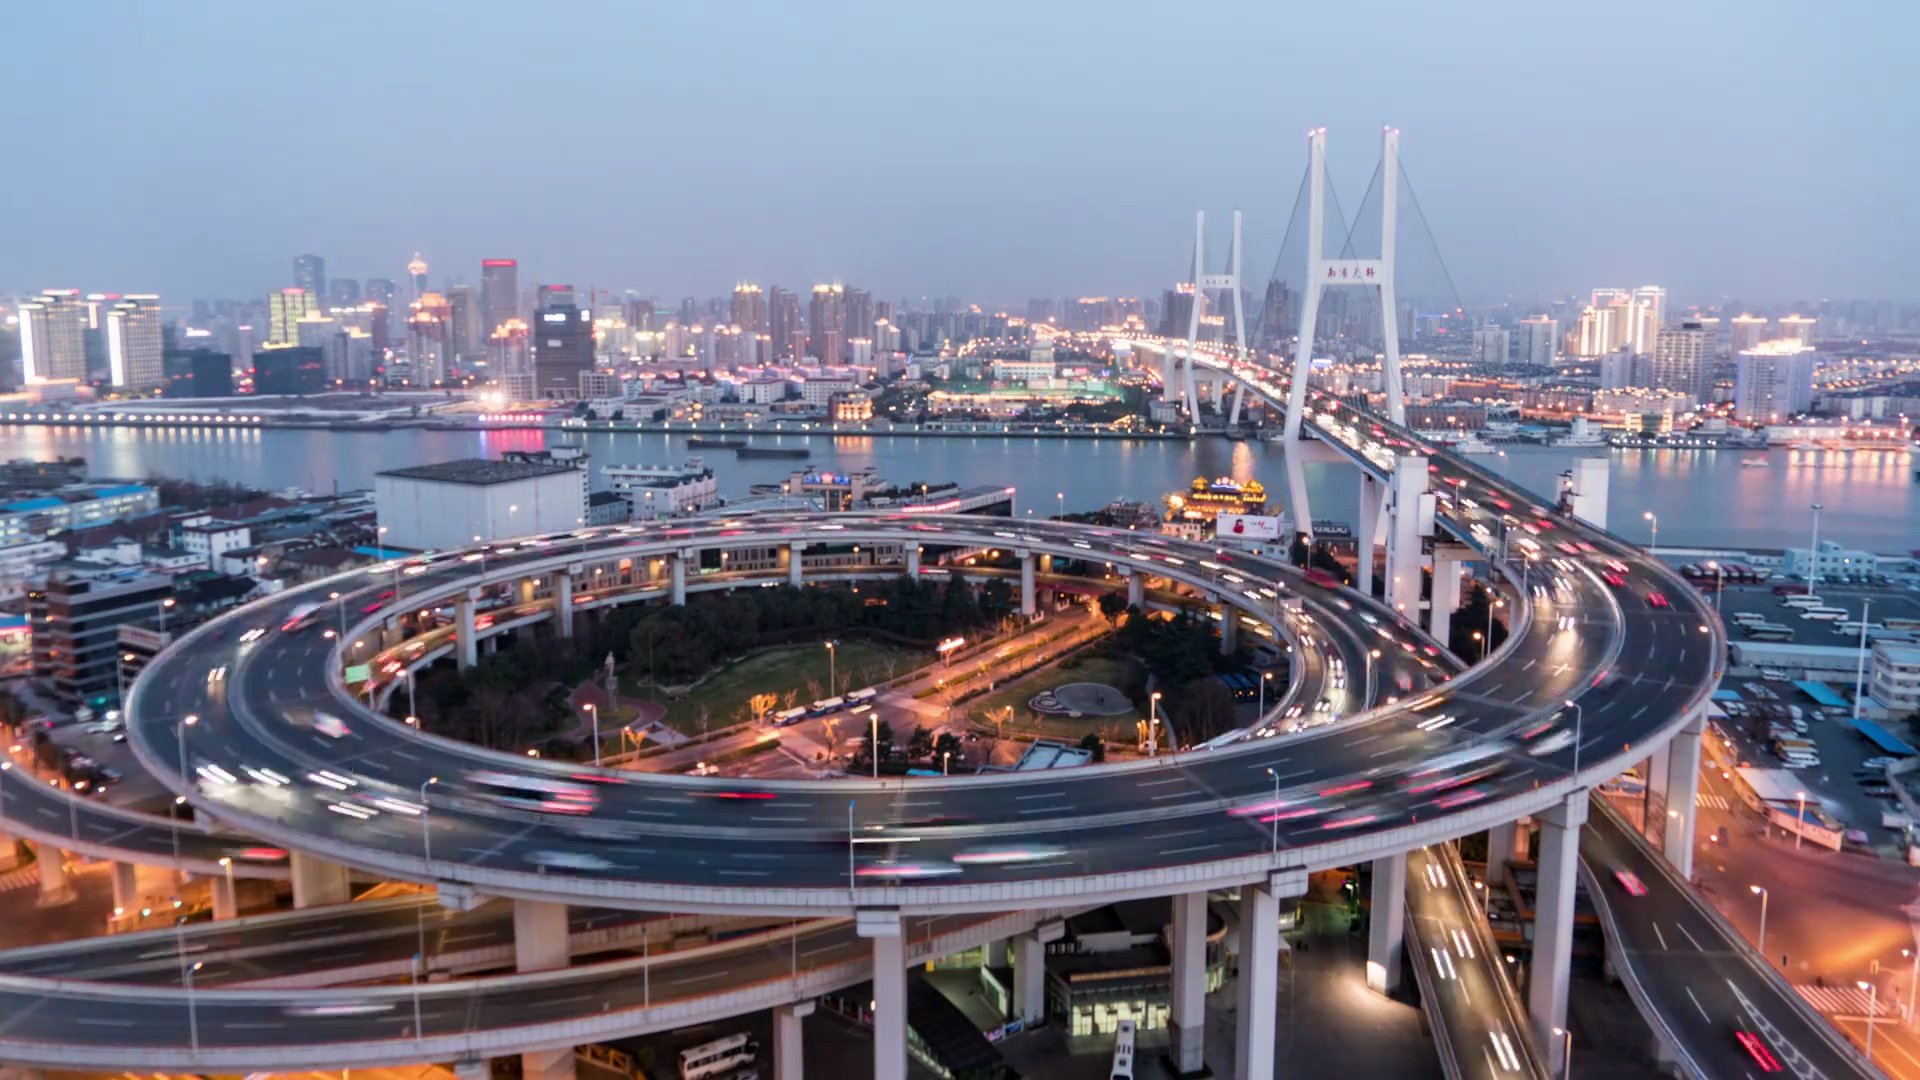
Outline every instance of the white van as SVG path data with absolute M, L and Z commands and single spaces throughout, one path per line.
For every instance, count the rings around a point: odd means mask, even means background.
M 1760 613 L 1752 612 L 1737 612 L 1728 617 L 1730 622 L 1741 625 L 1746 625 L 1762 623 L 1766 621 L 1766 617 Z

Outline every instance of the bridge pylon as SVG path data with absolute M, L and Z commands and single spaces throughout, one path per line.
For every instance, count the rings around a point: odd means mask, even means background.
M 1243 213 L 1237 208 L 1232 214 L 1233 225 L 1225 272 L 1209 274 L 1205 268 L 1205 210 L 1196 211 L 1192 274 L 1194 297 L 1189 313 L 1184 363 L 1174 342 L 1168 342 L 1163 360 L 1163 393 L 1179 395 L 1179 405 L 1189 418 L 1197 420 L 1199 405 L 1193 359 L 1197 350 L 1202 310 L 1209 292 L 1225 290 L 1231 295 L 1232 331 L 1237 363 L 1244 364 L 1248 361 L 1248 342 L 1244 313 L 1244 300 L 1241 288 L 1243 249 Z M 1239 400 L 1237 396 L 1233 415 L 1237 421 Z

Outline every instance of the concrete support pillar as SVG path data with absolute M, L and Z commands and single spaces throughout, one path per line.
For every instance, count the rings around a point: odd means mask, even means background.
M 804 543 L 797 543 L 789 544 L 788 555 L 787 578 L 788 585 L 795 588 L 802 587 L 804 574 L 803 559 Z
M 404 633 L 401 626 L 401 620 L 397 614 L 386 618 L 383 622 L 381 629 L 381 648 L 390 649 L 399 645 L 404 639 Z
M 476 633 L 475 603 L 479 595 L 479 589 L 471 589 L 463 596 L 454 601 L 456 628 L 456 654 L 457 666 L 463 670 L 475 666 L 478 658 L 478 645 Z
M 1667 746 L 1666 791 L 1666 815 L 1663 838 L 1665 855 L 1683 877 L 1690 879 L 1695 845 L 1694 841 L 1698 808 L 1697 801 L 1705 718 L 1704 711 L 1695 711 L 1687 724 Z
M 1358 521 L 1356 530 L 1357 564 L 1354 588 L 1364 595 L 1371 595 L 1373 581 L 1375 540 L 1378 529 L 1378 516 L 1383 486 L 1369 474 L 1361 471 L 1359 486 Z
M 1021 598 L 1021 613 L 1031 618 L 1036 612 L 1035 565 L 1034 554 L 1029 551 L 1019 551 L 1018 555 L 1020 568 Z
M 233 919 L 238 915 L 237 889 L 234 881 L 230 876 L 222 875 L 208 879 L 210 891 L 213 916 L 215 920 Z
M 535 597 L 536 583 L 532 577 L 518 579 L 516 584 L 518 603 L 523 605 L 532 603 Z
M 1406 855 L 1400 853 L 1374 859 L 1371 864 L 1371 887 L 1369 899 L 1369 946 L 1365 980 L 1369 988 L 1389 995 L 1398 988 L 1402 977 L 1405 925 Z
M 872 1074 L 875 1080 L 907 1080 L 907 1003 L 905 941 L 901 919 L 896 911 L 861 910 L 857 915 L 856 933 L 873 941 L 873 1000 L 874 1066 Z
M 345 866 L 329 862 L 297 851 L 292 853 L 290 860 L 295 908 L 304 908 L 349 902 L 351 895 L 348 871 Z
M 1127 598 L 1129 606 L 1144 609 L 1145 597 L 1145 579 L 1143 574 L 1134 570 L 1127 570 L 1125 574 L 1127 589 Z
M 39 894 L 36 904 L 41 907 L 59 906 L 73 901 L 77 895 L 69 880 L 65 864 L 65 853 L 54 846 L 36 842 L 35 847 L 39 872 Z
M 802 1080 L 804 1074 L 803 1051 L 803 1019 L 814 1012 L 816 1003 L 810 1000 L 776 1007 L 773 1011 L 774 1025 L 773 1040 L 774 1080 Z
M 138 868 L 136 864 L 115 861 L 111 866 L 113 902 L 116 914 L 140 908 L 140 894 L 138 886 Z
M 555 602 L 555 618 L 559 636 L 563 638 L 571 638 L 574 634 L 574 620 L 575 612 L 573 594 L 573 576 L 578 568 L 570 567 L 553 573 L 550 586 Z
M 1447 641 L 1452 614 L 1459 608 L 1461 600 L 1461 575 L 1463 564 L 1458 560 L 1436 557 L 1433 566 L 1433 581 L 1427 629 L 1429 633 L 1444 645 Z
M 1236 1076 L 1244 1080 L 1272 1080 L 1275 1074 L 1277 993 L 1280 901 L 1303 895 L 1307 884 L 1305 871 L 1290 871 L 1241 888 L 1239 912 L 1240 942 L 1239 973 L 1237 983 Z
M 1220 626 L 1220 652 L 1228 657 L 1237 651 L 1239 631 L 1239 611 L 1234 605 L 1223 602 L 1220 606 L 1221 621 Z
M 906 548 L 906 570 L 909 575 L 917 576 L 921 571 L 921 559 L 922 553 L 919 545 L 913 545 Z
M 1607 528 L 1609 456 L 1576 458 L 1572 472 L 1572 513 L 1576 518 L 1601 529 Z
M 1042 574 L 1050 574 L 1054 572 L 1054 556 L 1049 553 L 1042 553 L 1039 557 L 1038 572 Z
M 567 966 L 569 959 L 567 905 L 547 902 L 515 900 L 513 912 L 516 971 L 525 973 Z M 528 1051 L 521 1054 L 524 1080 L 575 1080 L 575 1058 L 572 1046 L 554 1050 Z
M 1192 1075 L 1204 1071 L 1204 1031 L 1205 1021 L 1207 894 L 1203 891 L 1173 895 L 1170 943 L 1172 958 L 1171 1007 L 1169 1017 L 1169 1058 L 1173 1071 L 1180 1075 Z
M 20 854 L 20 841 L 11 834 L 0 829 L 0 873 L 17 868 L 23 860 Z
M 1566 1026 L 1579 834 L 1588 812 L 1588 794 L 1583 791 L 1568 797 L 1564 803 L 1536 816 L 1541 829 L 1532 967 L 1529 975 L 1528 1006 L 1539 1046 L 1547 1056 L 1548 1072 L 1558 1075 L 1563 1067 L 1564 1041 L 1553 1035 L 1554 1029 Z
M 1030 1025 L 1038 1023 L 1044 1015 L 1045 971 L 1045 947 L 1036 935 L 1024 934 L 1014 937 L 1014 965 L 1013 1010 L 1017 1018 Z
M 1517 824 L 1513 822 L 1506 822 L 1491 827 L 1487 833 L 1487 860 L 1489 885 L 1499 877 L 1500 868 L 1507 862 L 1514 858 L 1517 831 Z
M 670 582 L 670 603 L 675 606 L 684 606 L 686 599 L 686 554 L 681 552 L 675 552 L 669 556 Z
M 1409 454 L 1396 459 L 1389 510 L 1386 601 L 1404 618 L 1417 622 L 1423 566 L 1422 541 L 1431 522 L 1423 522 L 1429 479 L 1427 458 L 1423 455 Z

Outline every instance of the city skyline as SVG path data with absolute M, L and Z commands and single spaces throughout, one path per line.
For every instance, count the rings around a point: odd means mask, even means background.
M 802 19 L 775 7 L 750 11 L 725 50 L 661 48 L 640 64 L 611 62 L 633 40 L 696 40 L 712 31 L 693 14 L 604 12 L 591 39 L 561 49 L 532 40 L 501 62 L 517 74 L 440 92 L 406 45 L 430 27 L 451 53 L 486 54 L 515 31 L 510 9 L 383 13 L 385 32 L 348 35 L 316 12 L 287 12 L 281 30 L 313 45 L 270 65 L 246 59 L 257 36 L 187 14 L 134 13 L 76 36 L 54 33 L 58 15 L 23 10 L 12 22 L 47 43 L 12 70 L 19 99 L 50 91 L 78 119 L 146 112 L 143 125 L 77 123 L 43 129 L 40 166 L 0 177 L 0 194 L 13 206 L 78 203 L 86 215 L 18 215 L 0 266 L 0 292 L 31 293 L 50 286 L 219 299 L 290 285 L 288 257 L 314 251 L 342 276 L 400 278 L 413 250 L 475 285 L 482 257 L 517 257 L 528 283 L 555 280 L 664 295 L 722 295 L 736 282 L 858 281 L 881 296 L 959 295 L 1008 306 L 1030 296 L 1152 293 L 1184 275 L 1186 222 L 1195 208 L 1247 210 L 1250 284 L 1265 283 L 1297 188 L 1307 128 L 1328 124 L 1334 187 L 1351 212 L 1365 184 L 1382 122 L 1407 132 L 1406 160 L 1463 297 L 1533 303 L 1603 280 L 1662 281 L 1680 303 L 1910 297 L 1920 292 L 1920 263 L 1899 237 L 1920 225 L 1896 188 L 1907 146 L 1880 138 L 1898 119 L 1887 96 L 1864 91 L 1894 33 L 1857 40 L 1811 17 L 1751 20 L 1749 9 L 1715 4 L 1673 13 L 1627 58 L 1573 22 L 1492 18 L 1499 61 L 1468 86 L 1447 80 L 1466 31 L 1434 14 L 1230 12 L 1249 44 L 1300 38 L 1337 43 L 1279 65 L 1252 54 L 1211 68 L 1202 109 L 1125 60 L 1136 27 L 1124 9 L 985 10 L 938 30 L 960 65 L 950 78 L 912 78 L 913 64 L 836 63 L 870 47 L 855 30 L 883 8 Z M 546 154 L 493 153 L 488 170 L 465 168 L 472 146 L 570 128 L 583 169 L 555 168 Z M 1157 55 L 1217 51 L 1218 24 L 1168 27 Z M 288 93 L 319 81 L 336 91 L 301 124 L 273 122 Z M 1638 105 L 1596 103 L 1580 69 L 1618 73 Z M 833 103 L 871 138 L 811 139 L 820 109 Z M 1739 62 L 1790 39 L 1806 60 L 1785 70 Z M 149 161 L 137 188 L 100 163 L 132 153 Z M 602 121 L 622 101 L 646 102 L 631 133 Z M 792 48 L 818 60 L 802 74 L 776 60 Z M 354 79 L 329 81 L 343 51 L 358 58 Z M 80 65 L 75 50 L 116 55 L 116 65 Z M 1208 146 L 1223 146 L 1230 168 L 1198 164 Z M 212 125 L 188 97 L 221 102 Z M 1662 100 L 1688 102 L 1683 116 L 1658 113 Z M 1859 236 L 1888 237 L 1881 248 L 1848 246 Z M 1164 136 L 1179 150 L 1135 152 Z

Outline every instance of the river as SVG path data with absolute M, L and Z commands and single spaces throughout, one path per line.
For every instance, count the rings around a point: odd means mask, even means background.
M 1643 542 L 1651 538 L 1645 512 L 1658 515 L 1660 545 L 1778 548 L 1808 543 L 1812 503 L 1822 503 L 1821 538 L 1877 552 L 1903 552 L 1920 545 L 1920 492 L 1906 455 L 1841 455 L 1778 451 L 1624 450 L 1611 452 L 1609 510 L 1615 532 Z M 379 470 L 582 441 L 594 456 L 593 487 L 605 487 L 600 465 L 678 463 L 690 455 L 683 434 L 619 432 L 474 432 L 76 428 L 0 427 L 0 458 L 83 456 L 95 477 L 224 479 L 268 489 L 297 487 L 320 492 L 368 487 Z M 750 484 L 780 481 L 801 464 L 838 471 L 874 464 L 889 481 L 1017 486 L 1021 511 L 1049 515 L 1058 509 L 1087 510 L 1121 497 L 1154 502 L 1202 475 L 1260 479 L 1277 500 L 1285 496 L 1282 452 L 1277 445 L 1209 438 L 1191 441 L 1049 440 L 1014 437 L 953 437 L 756 436 L 756 443 L 809 446 L 810 460 L 736 460 L 731 451 L 704 451 L 725 495 L 745 495 Z M 1481 461 L 1539 492 L 1552 491 L 1574 452 L 1540 447 L 1517 447 Z M 1353 521 L 1357 491 L 1352 468 L 1309 464 L 1308 483 L 1315 517 Z M 1766 460 L 1767 468 L 1742 466 L 1743 459 Z

